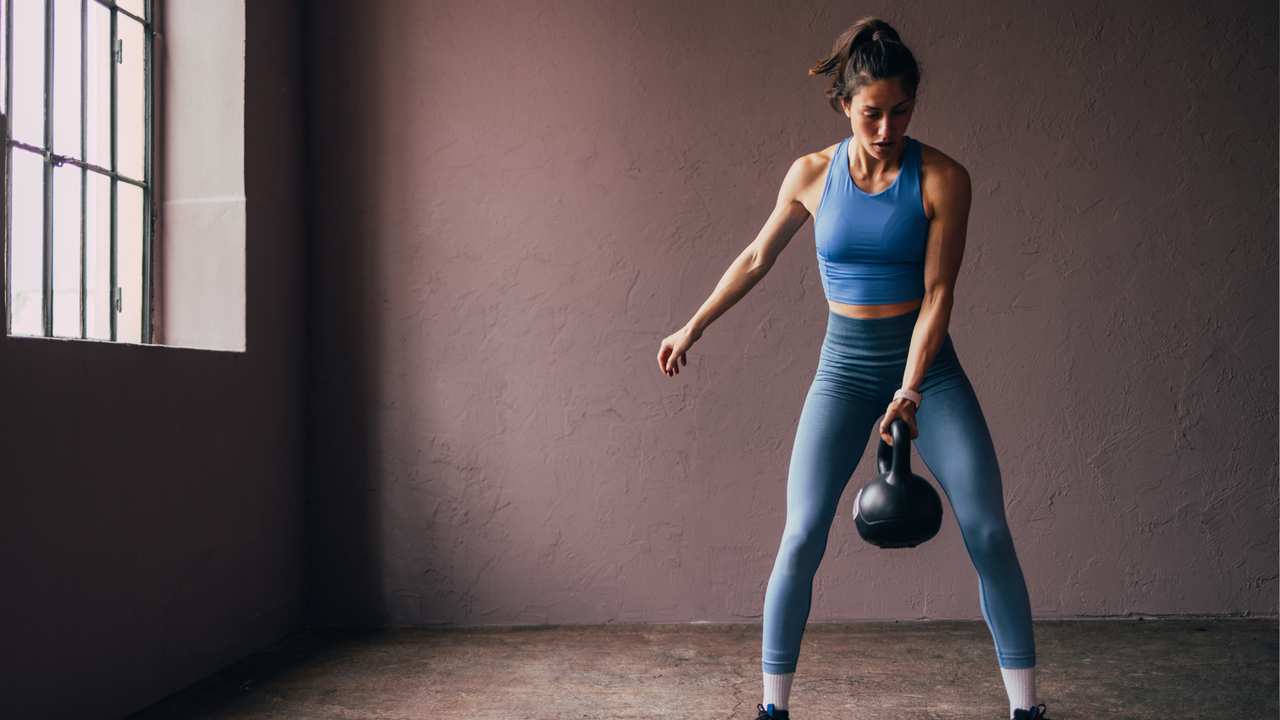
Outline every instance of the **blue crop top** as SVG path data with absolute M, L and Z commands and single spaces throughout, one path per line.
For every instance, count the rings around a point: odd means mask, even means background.
M 846 138 L 837 148 L 830 165 L 823 194 L 815 220 L 816 249 L 824 292 L 829 301 L 861 305 L 897 303 L 924 297 L 924 254 L 929 222 L 923 211 L 919 181 L 920 146 L 918 141 L 905 136 L 906 148 L 899 173 L 889 188 L 874 195 L 866 193 L 854 184 L 850 175 L 847 153 L 851 138 Z

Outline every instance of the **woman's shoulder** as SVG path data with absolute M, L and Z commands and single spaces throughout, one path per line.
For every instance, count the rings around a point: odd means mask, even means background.
M 967 180 L 968 174 L 966 169 L 960 163 L 936 148 L 917 140 L 920 150 L 920 158 L 922 177 L 922 181 L 927 177 L 932 176 L 945 182 L 963 178 Z
M 792 173 L 810 181 L 825 177 L 836 151 L 841 143 L 836 143 L 821 150 L 804 155 L 795 160 L 792 166 Z
M 822 196 L 828 172 L 839 142 L 826 148 L 797 158 L 793 163 L 784 181 L 780 194 L 781 199 L 795 200 L 803 204 L 810 214 L 815 214 Z
M 967 208 L 971 198 L 971 186 L 969 174 L 963 165 L 939 150 L 922 142 L 918 141 L 920 149 L 920 188 L 926 216 L 931 220 L 935 215 L 935 207 L 940 203 L 951 205 L 958 203 Z

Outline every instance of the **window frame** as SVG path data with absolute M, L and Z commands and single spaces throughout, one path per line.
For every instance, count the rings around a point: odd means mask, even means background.
M 140 343 L 153 343 L 153 283 L 155 206 L 154 158 L 155 142 L 155 0 L 142 0 L 144 17 L 140 17 L 110 0 L 80 0 L 80 154 L 84 160 L 54 153 L 54 67 L 55 47 L 54 0 L 44 0 L 44 129 L 43 148 L 14 140 L 10 118 L 13 105 L 14 48 L 14 4 L 22 0 L 5 0 L 3 21 L 5 41 L 4 55 L 5 213 L 4 244 L 6 336 L 13 337 L 33 337 L 13 334 L 12 255 L 13 154 L 15 147 L 41 156 L 43 166 L 41 336 L 88 340 L 87 303 L 87 191 L 90 171 L 110 180 L 109 279 L 109 338 L 96 340 L 117 342 L 122 290 L 119 284 L 119 182 L 139 187 L 142 193 L 142 260 L 140 292 Z M 53 168 L 67 164 L 80 167 L 80 244 L 79 335 L 75 338 L 53 334 Z M 141 24 L 143 42 L 143 179 L 131 178 L 119 173 L 119 67 L 123 50 L 119 31 L 120 13 Z M 111 168 L 105 168 L 88 162 L 88 9 L 91 2 L 110 10 L 110 155 Z

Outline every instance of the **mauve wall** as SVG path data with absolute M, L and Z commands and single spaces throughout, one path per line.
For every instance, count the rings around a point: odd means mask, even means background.
M 302 627 L 306 605 L 303 469 L 303 242 L 300 14 L 296 2 L 247 2 L 244 156 L 247 205 L 247 353 L 217 352 L 165 347 L 0 337 L 0 663 L 0 717 L 88 720 L 123 717 Z
M 1001 459 L 1009 513 L 1038 618 L 1184 614 L 1275 615 L 1277 607 L 1277 8 L 1275 2 L 955 3 L 932 1 L 892 5 L 670 2 L 441 2 L 320 0 L 307 6 L 315 345 L 309 512 L 313 621 L 494 624 L 756 620 L 783 523 L 785 478 L 796 422 L 815 367 L 827 315 L 808 225 L 762 284 L 709 330 L 678 379 L 662 377 L 654 359 L 661 339 L 688 319 L 767 217 L 790 161 L 850 134 L 805 70 L 842 29 L 866 13 L 884 13 L 918 55 L 928 75 L 910 134 L 966 165 L 976 191 L 951 334 L 984 405 Z M 976 579 L 950 514 L 938 539 L 915 551 L 883 552 L 860 542 L 849 518 L 852 490 L 841 505 L 811 619 L 979 618 Z

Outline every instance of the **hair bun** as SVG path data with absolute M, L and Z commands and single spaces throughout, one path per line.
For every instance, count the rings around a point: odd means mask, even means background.
M 895 28 L 880 18 L 869 16 L 863 18 L 842 32 L 837 38 L 829 55 L 818 60 L 808 71 L 810 75 L 827 75 L 831 77 L 830 84 L 825 93 L 834 112 L 846 113 L 844 105 L 865 86 L 874 81 L 895 78 L 900 79 L 902 91 L 911 99 L 915 99 L 921 75 L 919 65 Z

